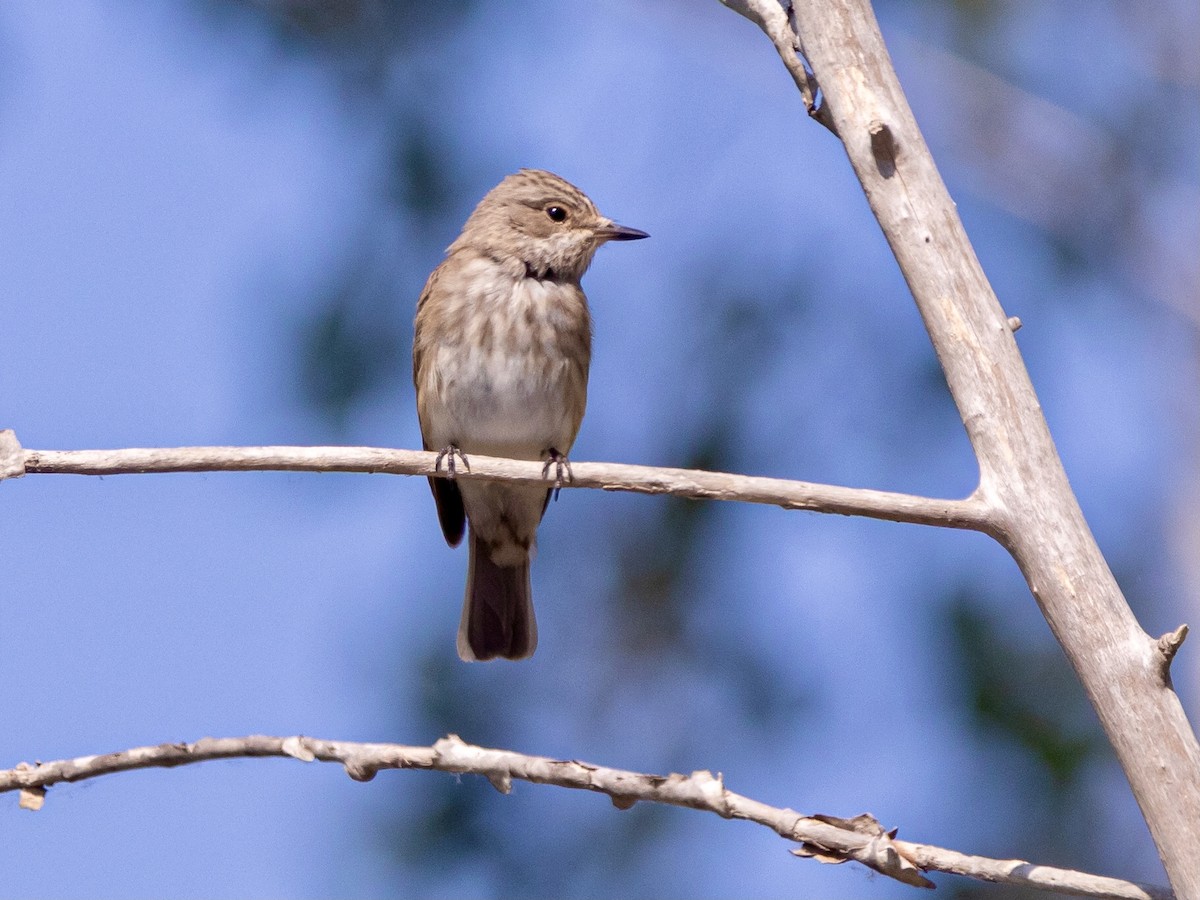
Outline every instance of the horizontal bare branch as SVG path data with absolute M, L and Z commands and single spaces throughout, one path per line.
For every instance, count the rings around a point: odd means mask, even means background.
M 563 486 L 775 505 L 780 507 L 996 533 L 993 512 L 979 497 L 952 500 L 783 479 L 684 469 L 605 463 L 572 462 L 572 480 Z M 106 475 L 151 473 L 284 470 L 288 471 L 349 472 L 446 476 L 435 468 L 436 454 L 431 452 L 365 447 L 194 447 L 67 451 L 22 449 L 11 431 L 0 431 L 0 479 L 28 474 Z M 459 467 L 457 477 L 537 483 L 545 480 L 542 463 L 471 455 L 469 472 Z
M 897 840 L 869 815 L 846 819 L 824 816 L 805 816 L 791 810 L 768 806 L 726 789 L 721 776 L 706 771 L 658 776 L 469 745 L 452 734 L 429 747 L 322 740 L 300 736 L 288 737 L 252 736 L 232 738 L 206 738 L 194 743 L 171 743 L 32 765 L 24 763 L 0 773 L 0 792 L 20 791 L 24 808 L 39 809 L 49 786 L 113 773 L 153 767 L 172 767 L 222 758 L 284 757 L 340 763 L 354 780 L 369 781 L 382 769 L 428 769 L 485 776 L 501 793 L 509 793 L 513 779 L 605 793 L 619 809 L 628 809 L 638 801 L 655 802 L 716 813 L 721 816 L 755 822 L 800 845 L 793 853 L 827 862 L 856 861 L 907 884 L 932 887 L 919 871 L 939 871 L 990 881 L 1090 897 L 1129 900 L 1168 900 L 1170 890 L 1015 860 L 1000 860 L 971 856 L 936 847 Z

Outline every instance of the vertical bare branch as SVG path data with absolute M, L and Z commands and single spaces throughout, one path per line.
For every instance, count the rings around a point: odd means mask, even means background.
M 904 96 L 868 0 L 830 0 L 824 3 L 795 3 L 790 10 L 796 40 L 815 76 L 830 118 L 917 303 L 978 460 L 981 476 L 979 492 L 1000 514 L 994 533 L 1015 558 L 1050 626 L 1080 678 L 1127 775 L 1175 889 L 1180 897 L 1200 897 L 1200 747 L 1165 673 L 1177 641 L 1161 645 L 1140 628 L 1098 548 L 1071 489 L 1006 317 L 984 274 Z M 728 4 L 760 24 L 772 21 L 774 0 L 743 0 Z M 768 31 L 778 50 L 781 41 Z

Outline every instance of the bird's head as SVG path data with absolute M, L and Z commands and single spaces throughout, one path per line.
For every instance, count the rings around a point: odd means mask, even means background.
M 523 169 L 504 179 L 481 200 L 465 225 L 462 234 L 449 250 L 467 246 L 503 259 L 514 257 L 523 262 L 530 276 L 577 283 L 588 267 L 599 245 L 612 240 L 625 241 L 649 237 L 645 232 L 619 225 L 602 215 L 584 193 L 560 177 L 544 170 Z

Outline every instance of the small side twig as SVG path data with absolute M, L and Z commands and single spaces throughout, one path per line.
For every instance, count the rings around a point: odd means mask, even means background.
M 1171 686 L 1170 666 L 1189 632 L 1189 628 L 1186 623 L 1181 625 L 1173 631 L 1163 635 L 1156 641 L 1155 647 L 1161 680 L 1166 685 Z
M 837 130 L 834 121 L 822 105 L 818 105 L 816 96 L 819 87 L 813 74 L 805 62 L 800 41 L 790 19 L 790 3 L 787 10 L 776 0 L 720 0 L 724 5 L 753 22 L 768 36 L 797 87 L 810 117 L 821 124 L 836 136 Z

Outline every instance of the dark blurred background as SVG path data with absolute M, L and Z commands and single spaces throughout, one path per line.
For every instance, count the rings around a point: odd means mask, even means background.
M 419 446 L 410 376 L 411 317 L 422 283 L 480 195 L 518 166 L 547 167 L 581 186 L 610 217 L 650 232 L 653 240 L 602 250 L 585 281 L 597 325 L 590 406 L 573 458 L 718 469 L 956 497 L 973 489 L 976 466 L 918 317 L 835 139 L 808 120 L 766 37 L 718 3 L 119 0 L 48 4 L 23 1 L 0 6 L 0 422 L 31 448 L 284 443 Z M 1155 850 L 1095 718 L 1010 559 L 980 535 L 735 505 L 569 490 L 548 510 L 534 572 L 542 645 L 530 663 L 464 666 L 453 651 L 466 558 L 444 547 L 423 479 L 265 473 L 85 479 L 33 477 L 0 488 L 5 553 L 0 588 L 0 765 L 251 731 L 424 744 L 452 731 L 473 742 L 651 772 L 721 770 L 730 788 L 775 805 L 845 816 L 868 810 L 909 840 L 1162 882 Z M 1085 512 L 1140 621 L 1155 635 L 1197 616 L 1200 481 L 1196 411 L 1200 204 L 1200 11 L 1187 0 L 1152 5 L 962 1 L 877 4 L 902 81 L 1005 309 L 1025 322 L 1018 339 Z M 640 805 L 619 813 L 603 797 L 520 783 L 504 798 L 479 778 L 388 772 L 364 787 L 332 767 L 246 760 L 55 787 L 37 815 L 7 805 L 0 865 L 9 897 L 541 896 L 900 897 L 913 891 L 855 868 L 796 860 L 771 832 L 691 812 Z M 1194 715 L 1197 655 L 1187 644 L 1175 668 L 1177 688 Z M 952 896 L 1016 897 L 1020 892 L 936 876 Z

